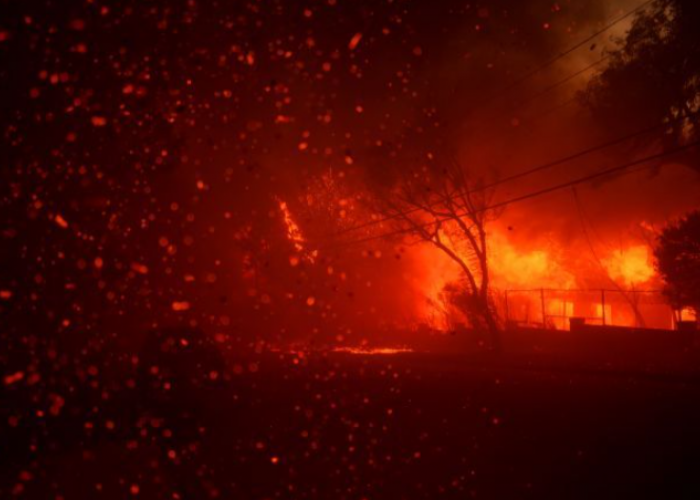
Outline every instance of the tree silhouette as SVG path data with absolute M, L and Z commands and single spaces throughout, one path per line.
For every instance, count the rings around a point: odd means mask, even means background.
M 700 312 L 700 209 L 687 215 L 678 221 L 667 226 L 660 234 L 655 251 L 657 262 L 657 267 L 666 284 L 666 293 L 674 307 L 679 309 L 688 307 L 693 309 L 696 313 Z
M 642 126 L 659 126 L 659 132 L 652 143 L 666 148 L 700 138 L 700 38 L 697 34 L 697 27 L 700 22 L 700 3 L 694 0 L 655 0 L 649 8 L 638 13 L 625 38 L 617 40 L 617 47 L 608 53 L 609 62 L 604 70 L 591 81 L 586 89 L 579 94 L 581 101 L 591 110 L 594 117 L 601 125 L 616 130 Z M 685 158 L 685 162 L 697 170 L 696 158 Z
M 428 154 L 426 162 L 419 168 L 394 168 L 393 178 L 381 188 L 374 191 L 374 210 L 382 215 L 393 229 L 389 234 L 412 238 L 431 244 L 450 258 L 460 269 L 462 281 L 446 290 L 452 301 L 465 315 L 472 327 L 488 333 L 492 349 L 498 351 L 501 347 L 499 322 L 493 302 L 490 275 L 487 225 L 498 217 L 502 211 L 489 208 L 494 191 L 485 186 L 483 179 L 472 177 L 466 168 L 452 154 L 440 155 Z

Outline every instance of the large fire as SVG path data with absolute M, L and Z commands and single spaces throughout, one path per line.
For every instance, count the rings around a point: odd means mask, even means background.
M 611 278 L 620 283 L 628 287 L 634 287 L 649 282 L 655 275 L 655 271 L 652 264 L 649 250 L 647 246 L 641 245 L 636 245 L 620 250 L 616 250 L 606 259 L 603 262 Z
M 537 287 L 544 287 L 568 289 L 576 287 L 575 277 L 561 266 L 553 256 L 554 250 L 550 248 L 542 248 L 526 251 L 519 251 L 502 232 L 494 232 L 490 235 L 489 260 L 492 287 L 496 290 L 502 292 L 506 290 Z M 458 323 L 466 321 L 454 307 L 450 306 L 446 288 L 451 285 L 458 288 L 464 279 L 458 266 L 440 251 L 425 244 L 417 251 L 415 279 L 416 285 L 425 292 L 417 307 L 420 320 L 435 330 L 444 331 L 449 330 Z M 551 307 L 558 308 L 553 302 Z
M 511 241 L 505 231 L 493 230 L 489 235 L 489 263 L 492 292 L 501 317 L 523 323 L 539 324 L 566 330 L 572 317 L 580 317 L 588 322 L 626 326 L 648 326 L 639 315 L 640 302 L 650 311 L 653 326 L 672 327 L 673 316 L 668 307 L 663 305 L 660 293 L 647 294 L 654 287 L 656 276 L 649 248 L 636 242 L 587 260 L 581 257 L 582 249 L 573 247 L 566 249 L 557 245 L 549 239 L 523 250 Z M 448 286 L 459 287 L 463 278 L 458 266 L 437 249 L 427 245 L 417 251 L 415 281 L 424 293 L 416 307 L 420 320 L 434 330 L 447 331 L 466 319 L 449 302 Z M 644 295 L 636 292 L 640 287 L 645 288 Z
M 544 242 L 533 249 L 525 250 L 518 249 L 507 237 L 503 232 L 494 231 L 490 236 L 489 255 L 493 286 L 498 289 L 504 290 L 519 288 L 538 288 L 545 287 L 549 288 L 568 289 L 574 288 L 577 282 L 574 274 L 565 268 L 557 257 L 562 254 L 562 250 L 557 248 L 549 241 Z
M 551 235 L 541 235 L 537 241 L 512 239 L 509 229 L 494 224 L 488 231 L 488 260 L 490 288 L 498 314 L 503 321 L 568 330 L 571 318 L 579 318 L 590 323 L 607 325 L 673 327 L 674 316 L 657 290 L 659 286 L 649 247 L 632 238 L 615 249 L 594 249 L 583 243 L 564 245 Z M 469 322 L 454 300 L 466 286 L 466 278 L 460 268 L 446 253 L 427 243 L 412 247 L 406 278 L 416 292 L 411 315 L 415 322 L 439 332 L 454 331 Z M 289 239 L 298 255 L 291 257 L 294 264 L 303 258 L 313 263 L 316 252 L 310 252 L 301 229 L 295 221 L 286 202 L 278 200 Z M 459 237 L 450 237 L 450 227 L 444 225 L 440 236 L 464 262 L 471 262 L 468 250 L 459 247 Z M 643 306 L 653 318 L 648 322 L 639 311 Z
M 415 305 L 416 313 L 420 321 L 432 328 L 439 331 L 446 331 L 450 329 L 450 318 L 449 309 L 445 295 L 445 288 L 449 284 L 460 280 L 459 270 L 454 262 L 450 261 L 448 257 L 442 253 L 427 245 L 423 245 L 416 248 L 413 254 L 412 270 L 410 277 L 413 287 L 424 292 L 417 295 L 417 301 Z

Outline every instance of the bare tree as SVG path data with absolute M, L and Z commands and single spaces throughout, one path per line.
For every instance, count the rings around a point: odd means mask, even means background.
M 696 210 L 687 214 L 679 220 L 670 222 L 661 232 L 658 236 L 654 251 L 657 268 L 666 285 L 665 294 L 676 309 L 692 308 L 696 315 L 700 314 L 700 210 Z
M 494 191 L 483 184 L 483 180 L 471 178 L 463 166 L 452 156 L 438 159 L 428 154 L 429 162 L 420 168 L 402 171 L 391 185 L 377 194 L 375 210 L 381 213 L 396 229 L 389 234 L 407 235 L 432 244 L 457 264 L 464 279 L 464 291 L 454 303 L 462 310 L 472 326 L 488 332 L 493 350 L 500 350 L 500 327 L 491 294 L 490 282 L 487 225 L 499 215 L 498 211 L 488 208 Z

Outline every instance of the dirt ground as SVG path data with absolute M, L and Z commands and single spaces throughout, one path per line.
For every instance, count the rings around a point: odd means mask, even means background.
M 109 393 L 76 389 L 56 415 L 22 419 L 10 428 L 4 422 L 0 498 L 62 499 L 105 498 L 192 499 L 215 498 L 265 499 L 282 498 L 354 499 L 577 499 L 700 498 L 700 379 L 686 374 L 654 375 L 644 372 L 585 370 L 475 355 L 405 354 L 391 356 L 338 354 L 285 355 L 274 353 L 236 362 L 201 386 L 188 386 L 189 371 L 171 375 L 169 389 L 155 394 L 137 386 Z M 10 394 L 2 417 L 7 420 L 22 403 L 18 394 Z

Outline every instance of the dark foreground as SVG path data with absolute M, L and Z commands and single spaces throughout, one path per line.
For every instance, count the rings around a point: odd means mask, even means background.
M 215 361 L 194 360 L 194 367 L 138 371 L 97 384 L 90 373 L 45 401 L 22 399 L 28 388 L 26 379 L 6 385 L 3 397 L 0 498 L 64 499 L 203 499 L 207 498 L 432 499 L 442 498 L 525 499 L 700 499 L 700 385 L 694 377 L 601 372 L 527 366 L 481 357 L 410 354 L 391 356 L 360 356 L 348 354 L 304 355 L 271 353 L 217 367 L 205 366 Z M 192 375 L 206 369 L 207 380 L 193 385 Z

